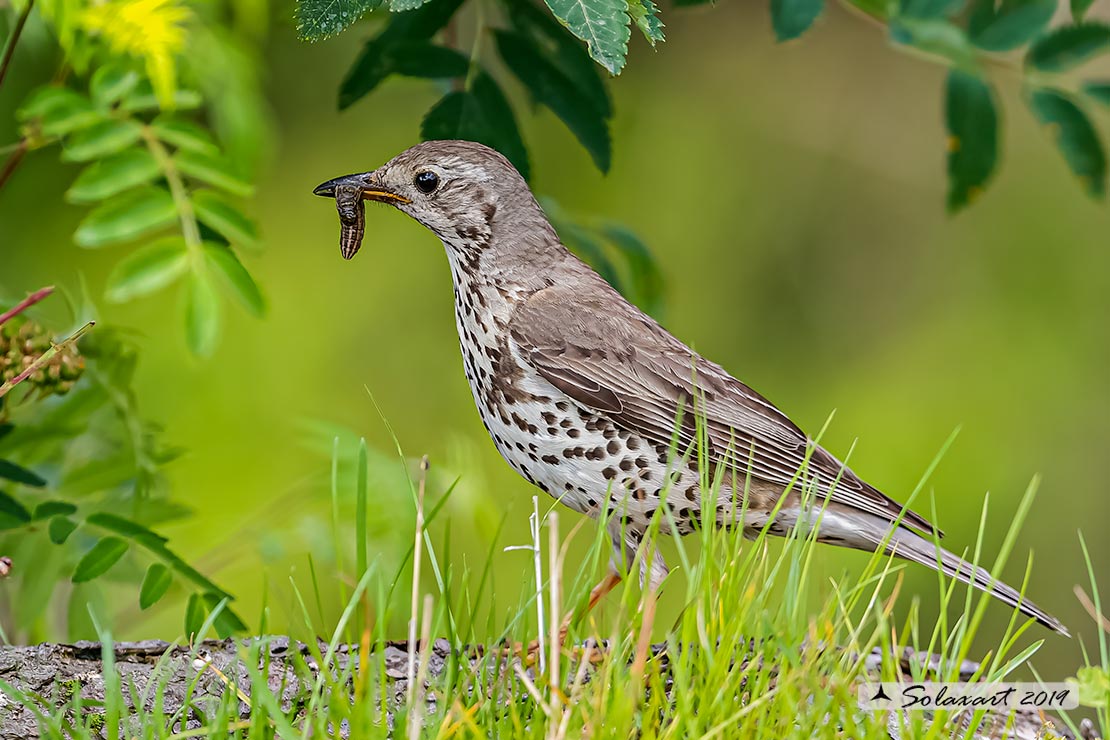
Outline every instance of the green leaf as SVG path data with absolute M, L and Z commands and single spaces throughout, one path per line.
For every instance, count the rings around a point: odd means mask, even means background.
M 256 283 L 231 249 L 226 245 L 204 242 L 204 252 L 209 264 L 215 272 L 222 275 L 236 297 L 253 316 L 262 317 L 266 311 L 266 303 Z
M 890 21 L 890 32 L 892 40 L 898 43 L 912 46 L 924 52 L 944 58 L 961 69 L 974 69 L 976 65 L 975 51 L 963 29 L 950 22 L 942 20 L 921 20 L 910 18 L 897 18 Z
M 965 0 L 898 0 L 899 16 L 905 18 L 928 19 L 939 19 L 952 16 L 959 12 L 963 7 Z
M 666 40 L 663 31 L 664 25 L 658 16 L 659 8 L 652 0 L 629 0 L 628 11 L 633 21 L 647 40 L 653 46 Z M 822 4 L 824 0 L 813 0 Z
M 184 620 L 185 637 L 190 642 L 198 636 L 207 615 L 207 611 L 203 600 L 199 593 L 192 593 L 187 602 Z
M 138 186 L 149 183 L 162 174 L 161 169 L 152 154 L 147 149 L 129 149 L 93 163 L 82 170 L 66 194 L 67 201 L 75 203 L 87 203 L 103 200 Z
M 196 123 L 163 115 L 160 115 L 150 123 L 151 130 L 158 139 L 178 149 L 190 151 L 202 154 L 218 155 L 220 150 L 208 131 Z
M 161 554 L 167 552 L 162 549 L 167 540 L 148 528 L 128 519 L 106 512 L 98 512 L 89 516 L 87 520 L 88 523 L 105 529 L 138 543 Z
M 49 521 L 48 528 L 48 534 L 50 541 L 56 545 L 61 545 L 65 543 L 69 537 L 76 529 L 78 525 L 72 520 L 64 516 L 56 516 Z
M 35 507 L 32 519 L 37 520 L 45 519 L 60 515 L 65 516 L 76 513 L 77 507 L 69 502 L 63 501 L 53 500 L 44 502 Z
M 125 95 L 120 106 L 125 112 L 142 112 L 160 110 L 162 107 L 148 79 L 143 78 L 139 81 L 132 90 Z M 173 110 L 188 110 L 198 108 L 204 100 L 197 91 L 180 89 L 173 92 Z
M 1081 23 L 1085 17 L 1086 13 L 1094 2 L 1094 0 L 1071 0 L 1070 4 L 1070 8 L 1073 20 L 1076 23 Z
M 42 115 L 42 134 L 48 137 L 60 137 L 79 131 L 103 120 L 101 112 L 95 109 L 87 99 L 79 96 L 71 99 L 67 103 L 51 109 Z
M 461 5 L 463 0 L 431 0 L 416 10 L 392 16 L 384 30 L 366 44 L 342 82 L 339 93 L 339 109 L 343 110 L 373 90 L 395 70 L 394 62 L 389 55 L 392 48 L 400 43 L 427 40 L 444 27 Z
M 1039 121 L 1048 128 L 1070 168 L 1080 180 L 1083 186 L 1091 196 L 1100 198 L 1105 192 L 1107 169 L 1106 156 L 1095 129 L 1083 111 L 1066 96 L 1056 91 L 1044 89 L 1033 92 L 1029 99 L 1029 105 Z
M 608 125 L 572 81 L 539 52 L 529 40 L 518 34 L 505 31 L 494 31 L 499 53 L 506 64 L 527 88 L 536 101 L 552 110 L 567 126 L 590 154 L 597 167 L 603 172 L 607 172 L 610 166 L 611 152 Z
M 635 232 L 620 224 L 611 222 L 601 225 L 601 234 L 619 250 L 628 265 L 628 273 L 631 278 L 628 298 L 649 314 L 657 316 L 662 308 L 663 291 L 664 281 L 657 262 L 651 252 Z
M 115 266 L 107 281 L 106 297 L 110 302 L 120 303 L 154 292 L 177 280 L 188 268 L 188 255 L 186 243 L 180 235 L 165 237 L 138 249 Z
M 218 636 L 222 639 L 226 639 L 237 633 L 245 632 L 248 628 L 230 607 L 230 603 L 225 603 L 213 622 L 213 626 Z M 213 611 L 226 596 L 221 594 L 206 593 L 202 595 L 209 612 Z
M 220 326 L 220 309 L 218 297 L 205 271 L 195 271 L 190 274 L 186 290 L 185 319 L 187 345 L 194 354 L 201 357 L 210 356 L 214 350 L 218 341 Z
M 89 581 L 103 574 L 120 560 L 129 548 L 129 544 L 123 539 L 109 535 L 100 539 L 81 559 L 76 566 L 72 579 L 72 583 L 80 583 Z
M 946 120 L 948 135 L 948 176 L 949 180 L 948 209 L 954 212 L 967 205 L 983 190 L 993 173 L 997 162 L 998 118 L 991 88 L 986 82 L 977 77 L 958 70 L 952 70 L 948 76 L 946 92 Z
M 1055 29 L 1038 39 L 1031 47 L 1026 58 L 1026 64 L 1038 70 L 1049 72 L 1059 72 L 1075 67 L 1096 55 L 1110 49 L 1110 26 L 1099 23 L 1084 23 Z
M 1078 669 L 1076 679 L 1079 705 L 1100 709 L 1110 706 L 1110 670 L 1099 666 L 1086 666 Z
M 1110 82 L 1096 82 L 1092 81 L 1083 83 L 1082 88 L 1083 92 L 1097 102 L 1105 106 L 1110 106 Z
M 160 188 L 151 186 L 122 194 L 94 208 L 80 224 L 75 234 L 76 243 L 84 247 L 93 248 L 133 239 L 175 222 L 177 218 L 176 210 L 171 194 Z
M 1056 10 L 1056 0 L 1004 0 L 996 6 L 996 0 L 974 0 L 969 19 L 968 31 L 971 42 L 980 49 L 995 52 L 1008 51 L 1019 47 L 1030 41 L 1046 27 Z
M 428 79 L 463 77 L 468 73 L 469 61 L 467 57 L 455 50 L 423 41 L 408 41 L 393 45 L 386 51 L 387 63 L 394 73 L 405 76 Z
M 594 63 L 585 47 L 562 25 L 538 5 L 528 0 L 514 0 L 509 5 L 510 18 L 515 31 L 532 40 L 534 48 L 543 55 L 566 76 L 590 103 L 599 116 L 608 119 L 612 114 L 612 108 L 607 89 L 598 65 Z
M 297 33 L 300 39 L 313 42 L 322 40 L 337 35 L 359 19 L 366 13 L 380 6 L 382 0 L 298 0 L 295 13 Z
M 31 514 L 21 503 L 4 491 L 0 491 L 0 530 L 6 530 L 20 527 L 31 521 Z
M 86 161 L 104 157 L 122 151 L 139 140 L 142 134 L 142 126 L 133 121 L 112 119 L 102 121 L 67 138 L 64 144 L 62 159 L 68 161 Z
M 148 609 L 162 598 L 172 584 L 173 578 L 172 573 L 167 567 L 160 563 L 153 563 L 148 568 L 145 574 L 140 588 L 139 603 L 142 610 Z
M 135 88 L 140 79 L 139 74 L 122 63 L 113 61 L 99 67 L 94 73 L 90 81 L 90 92 L 95 103 L 103 108 L 109 107 Z
M 771 0 L 771 10 L 772 24 L 777 40 L 781 42 L 799 37 L 813 24 L 824 8 L 824 0 Z
M 48 85 L 37 88 L 29 94 L 16 113 L 17 120 L 26 121 L 36 118 L 41 118 L 63 109 L 91 107 L 88 100 L 81 95 L 71 89 L 56 85 Z
M 526 179 L 529 175 L 527 154 L 520 136 L 511 108 L 497 84 L 488 74 L 481 72 L 474 78 L 471 91 L 453 91 L 440 100 L 426 115 L 422 122 L 421 135 L 424 140 L 445 139 L 465 139 L 479 142 L 498 150 L 508 158 Z
M 216 157 L 189 150 L 179 150 L 174 157 L 175 166 L 183 173 L 199 181 L 227 191 L 241 197 L 246 197 L 252 194 L 253 186 L 244 180 L 236 173 L 228 162 Z
M 221 194 L 212 190 L 199 190 L 192 194 L 194 209 L 198 218 L 207 226 L 226 238 L 232 243 L 248 247 L 256 246 L 258 239 L 258 232 L 254 222 L 235 207 Z
M 848 0 L 848 3 L 861 11 L 865 14 L 885 22 L 897 13 L 898 9 L 896 0 Z
M 32 471 L 9 461 L 0 459 L 0 479 L 5 479 L 17 483 L 33 487 L 44 487 L 47 481 Z
M 580 39 L 586 42 L 590 56 L 613 75 L 618 75 L 624 67 L 630 34 L 626 0 L 544 0 L 555 17 Z
M 389 8 L 391 12 L 408 12 L 416 9 L 422 6 L 428 0 L 389 0 Z

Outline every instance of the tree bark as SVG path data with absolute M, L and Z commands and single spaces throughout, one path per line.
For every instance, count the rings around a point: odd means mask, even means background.
M 156 666 L 164 684 L 162 712 L 171 716 L 188 700 L 191 708 L 182 714 L 183 722 L 171 729 L 177 732 L 202 727 L 200 713 L 218 702 L 229 688 L 227 678 L 241 691 L 250 691 L 250 678 L 241 661 L 242 648 L 248 641 L 206 641 L 193 649 L 158 641 L 119 643 L 114 646 L 116 671 L 122 681 L 124 701 L 130 711 L 154 712 L 153 686 L 157 680 Z M 11 688 L 0 686 L 0 740 L 21 740 L 39 737 L 38 717 L 23 703 L 36 696 L 42 713 L 55 715 L 79 689 L 82 698 L 94 702 L 105 699 L 100 643 L 80 642 L 73 644 L 45 644 L 27 647 L 0 647 L 0 679 Z M 271 690 L 287 708 L 294 700 L 298 690 L 294 662 L 307 664 L 313 673 L 319 670 L 307 645 L 283 637 L 265 638 L 269 653 L 268 683 Z M 993 740 L 1004 737 L 1020 740 L 1060 737 L 1076 740 L 1063 723 L 1039 712 L 1017 711 L 1008 726 L 1006 714 L 994 714 L 984 721 L 975 740 Z M 386 684 L 381 694 L 392 709 L 405 701 L 409 655 L 406 642 L 386 643 L 383 656 L 375 654 L 371 665 L 384 662 Z M 447 640 L 436 640 L 428 652 L 427 680 L 432 683 L 443 669 L 451 649 Z M 341 646 L 336 656 L 336 668 L 342 671 L 357 654 L 357 646 Z M 910 663 L 922 660 L 910 651 L 899 657 L 908 676 Z M 1092 726 L 1085 721 L 1078 740 L 1098 738 Z M 867 659 L 868 671 L 877 670 L 882 658 L 877 650 Z M 968 679 L 979 666 L 966 661 L 961 667 L 961 678 Z M 892 715 L 890 725 L 891 738 L 898 740 L 898 723 Z M 434 693 L 428 692 L 426 712 L 435 712 Z M 141 706 L 133 706 L 129 686 L 133 684 Z M 249 719 L 249 706 L 240 702 L 241 719 Z M 663 656 L 666 646 L 654 646 L 653 654 Z M 939 659 L 928 655 L 928 665 L 935 667 Z M 220 673 L 197 661 L 200 656 Z M 327 646 L 321 643 L 319 653 L 326 653 Z

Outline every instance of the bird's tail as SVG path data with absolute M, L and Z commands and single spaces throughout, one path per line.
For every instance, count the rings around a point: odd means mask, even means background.
M 889 554 L 924 565 L 987 593 L 1009 606 L 1014 607 L 1043 625 L 1065 636 L 1071 636 L 1065 626 L 1055 617 L 1044 611 L 1007 584 L 994 578 L 985 569 L 975 566 L 949 551 L 939 547 L 935 542 L 903 526 L 898 526 L 887 539 L 890 523 L 873 516 L 868 517 L 869 521 L 861 525 L 859 514 L 854 514 L 844 528 L 837 526 L 845 516 L 828 509 L 824 514 L 819 529 L 818 542 L 827 538 L 836 543 L 870 551 L 878 550 L 886 540 L 884 549 Z

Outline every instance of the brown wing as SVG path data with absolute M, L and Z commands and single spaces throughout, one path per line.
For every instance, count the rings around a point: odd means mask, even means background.
M 585 287 L 553 287 L 538 292 L 516 307 L 509 326 L 516 352 L 542 377 L 584 407 L 604 413 L 616 423 L 656 444 L 669 445 L 676 438 L 682 451 L 696 443 L 698 420 L 704 425 L 710 460 L 716 465 L 725 464 L 737 474 L 784 486 L 798 477 L 798 471 L 806 465 L 806 483 L 815 487 L 816 496 L 894 521 L 904 507 L 865 482 L 824 449 L 816 445 L 776 407 L 715 364 L 701 358 L 609 288 L 591 283 Z M 902 522 L 929 532 L 935 528 L 921 516 L 906 509 Z

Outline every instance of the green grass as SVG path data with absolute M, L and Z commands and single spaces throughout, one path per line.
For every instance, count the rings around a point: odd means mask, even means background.
M 126 700 L 139 690 L 118 677 L 109 648 L 104 649 L 105 701 L 90 702 L 74 689 L 63 710 L 52 709 L 0 682 L 8 699 L 36 708 L 44 738 L 119 737 L 117 727 L 126 727 L 128 737 L 174 740 L 189 738 L 324 738 L 343 725 L 353 738 L 373 738 L 392 737 L 651 738 L 810 737 L 888 738 L 885 716 L 856 710 L 856 685 L 874 648 L 889 656 L 908 646 L 941 654 L 952 670 L 937 680 L 956 680 L 961 659 L 982 659 L 979 678 L 999 681 L 1027 663 L 1042 643 L 1029 638 L 1017 612 L 989 656 L 970 656 L 970 647 L 985 609 L 1004 607 L 941 576 L 937 579 L 943 616 L 931 626 L 920 622 L 915 602 L 902 622 L 893 619 L 902 565 L 875 554 L 860 573 L 824 582 L 815 574 L 820 551 L 810 531 L 796 530 L 781 544 L 709 527 L 674 543 L 675 561 L 664 588 L 682 591 L 684 608 L 674 624 L 655 624 L 655 595 L 638 586 L 639 561 L 623 564 L 628 576 L 601 610 L 575 620 L 564 651 L 552 650 L 562 613 L 571 607 L 581 613 L 590 589 L 607 568 L 612 548 L 603 527 L 590 523 L 566 532 L 553 502 L 546 511 L 537 507 L 532 544 L 543 574 L 515 587 L 520 592 L 518 605 L 507 613 L 495 613 L 488 596 L 495 588 L 490 565 L 495 558 L 514 557 L 491 548 L 477 573 L 451 550 L 449 526 L 438 543 L 429 535 L 454 487 L 441 492 L 426 490 L 426 466 L 411 483 L 413 514 L 420 523 L 400 570 L 388 572 L 367 548 L 366 491 L 367 456 L 363 445 L 358 452 L 354 558 L 338 510 L 337 464 L 333 464 L 335 561 L 340 573 L 320 574 L 310 560 L 311 592 L 291 577 L 287 595 L 299 626 L 292 636 L 307 643 L 313 664 L 330 668 L 315 672 L 297 657 L 291 661 L 297 701 L 290 703 L 266 684 L 267 639 L 240 648 L 248 683 L 233 687 L 227 675 L 201 666 L 192 687 L 218 680 L 229 684 L 220 700 L 203 705 L 204 726 L 183 732 L 184 710 L 163 713 L 166 673 L 150 688 L 156 710 L 129 718 Z M 396 704 L 382 700 L 382 688 L 398 668 L 386 665 L 386 626 L 398 615 L 408 615 L 411 639 L 426 657 L 432 636 L 445 638 L 452 646 L 441 673 L 426 676 L 423 659 L 404 669 L 418 679 Z M 540 639 L 548 649 L 540 663 L 512 663 L 489 651 L 474 659 L 471 646 L 525 643 Z M 945 712 L 932 715 L 909 713 L 906 737 L 947 738 Z M 344 603 L 338 623 L 325 624 L 319 577 L 340 578 Z M 1003 566 L 1037 488 L 1034 480 L 1022 500 L 993 568 Z M 1098 649 L 1080 680 L 1098 682 L 1110 666 L 1106 635 L 1100 631 Z M 354 643 L 362 661 L 338 661 L 343 643 Z M 882 680 L 898 680 L 899 662 L 883 659 Z M 1090 562 L 1093 611 L 1102 609 Z M 1105 704 L 1097 713 L 1104 732 L 1110 725 Z M 199 634 L 210 634 L 219 609 L 215 609 Z M 421 687 L 425 678 L 436 703 L 431 708 Z M 430 573 L 434 589 L 423 591 L 421 572 Z M 567 555 L 571 547 L 585 548 L 585 559 Z M 587 641 L 596 663 L 581 660 Z M 239 700 L 249 707 L 249 721 L 241 717 Z M 980 539 L 971 556 L 977 563 L 982 556 Z M 652 649 L 652 640 L 662 640 L 665 651 Z M 262 629 L 268 622 L 268 606 L 260 617 Z M 706 488 L 717 488 L 722 481 L 705 481 Z

